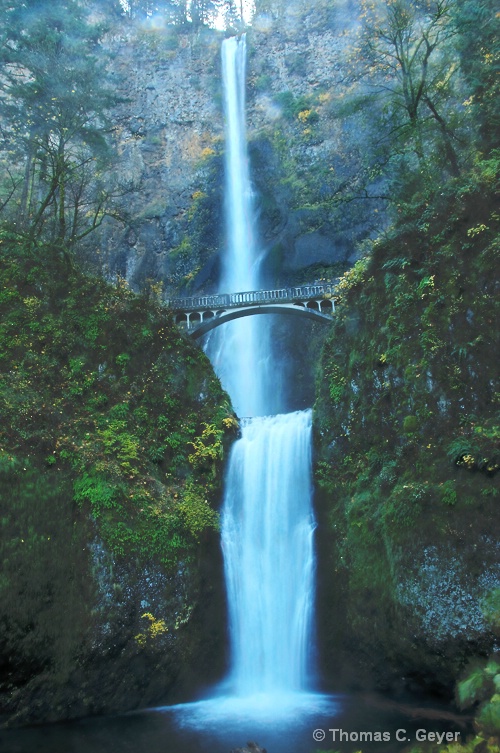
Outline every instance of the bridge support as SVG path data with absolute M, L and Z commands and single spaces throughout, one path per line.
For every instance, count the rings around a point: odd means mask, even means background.
M 295 304 L 270 304 L 266 305 L 248 306 L 238 308 L 228 309 L 224 311 L 218 311 L 215 316 L 209 318 L 194 325 L 191 322 L 191 327 L 188 331 L 189 336 L 196 339 L 206 334 L 217 327 L 227 322 L 243 317 L 256 315 L 271 314 L 290 315 L 324 323 L 331 323 L 332 319 L 332 314 L 321 313 L 318 309 Z
M 313 300 L 305 302 L 296 302 L 296 305 L 326 313 L 335 314 L 335 302 L 333 298 L 326 298 L 319 300 Z

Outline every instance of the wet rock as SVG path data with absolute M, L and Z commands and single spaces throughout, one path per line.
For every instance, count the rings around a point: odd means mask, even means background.
M 124 196 L 122 213 L 127 219 L 127 227 L 108 219 L 103 225 L 100 242 L 86 252 L 111 277 L 126 270 L 127 281 L 133 289 L 140 289 L 148 276 L 162 282 L 165 294 L 180 292 L 188 284 L 190 293 L 209 290 L 216 282 L 205 270 L 216 269 L 216 259 L 224 243 L 223 200 L 223 175 L 224 123 L 221 86 L 220 46 L 223 36 L 215 30 L 204 30 L 201 36 L 177 31 L 173 47 L 159 35 L 154 45 L 146 45 L 142 36 L 126 25 L 110 34 L 106 43 L 112 55 L 111 74 L 124 101 L 113 112 L 119 159 L 112 180 L 119 186 L 137 189 Z M 352 203 L 333 215 L 329 204 L 337 178 L 345 181 L 354 157 L 347 154 L 346 137 L 350 125 L 329 116 L 329 90 L 338 93 L 339 61 L 350 40 L 344 30 L 306 11 L 301 21 L 286 19 L 286 31 L 270 19 L 257 19 L 248 37 L 248 83 L 247 116 L 252 178 L 256 191 L 259 219 L 259 237 L 268 255 L 263 271 L 271 280 L 281 275 L 281 284 L 294 284 L 297 276 L 305 277 L 312 266 L 343 264 L 345 269 L 355 259 L 357 243 L 370 235 L 376 218 L 373 200 L 367 212 L 362 201 Z M 317 119 L 311 129 L 294 115 L 286 114 L 278 98 L 288 94 L 296 100 L 313 96 Z M 284 160 L 274 136 L 279 132 L 286 139 L 290 160 Z M 294 188 L 294 176 L 301 174 L 304 191 Z M 133 226 L 139 244 L 130 242 L 128 227 Z M 322 101 L 317 96 L 318 86 L 325 93 Z M 269 252 L 280 247 L 280 259 Z M 134 254 L 146 257 L 138 266 Z

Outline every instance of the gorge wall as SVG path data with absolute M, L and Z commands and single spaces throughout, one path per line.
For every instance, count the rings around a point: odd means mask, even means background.
M 223 456 L 238 428 L 229 401 L 202 350 L 187 342 L 154 297 L 133 295 L 124 285 L 115 287 L 68 269 L 48 252 L 37 265 L 29 255 L 8 254 L 4 245 L 2 258 L 1 407 L 0 493 L 2 498 L 0 645 L 0 724 L 28 724 L 115 712 L 146 706 L 221 674 L 225 660 L 225 612 L 217 510 L 220 503 Z
M 157 28 L 125 25 L 106 39 L 112 55 L 112 78 L 125 100 L 113 113 L 118 149 L 115 179 L 124 191 L 135 188 L 120 201 L 125 223 L 108 222 L 101 235 L 97 262 L 108 276 L 121 275 L 136 289 L 148 278 L 163 283 L 166 293 L 212 290 L 218 274 L 218 254 L 224 242 L 222 183 L 223 121 L 221 98 L 220 49 L 223 34 L 207 28 L 187 33 L 173 27 Z M 343 270 L 359 257 L 359 244 L 381 225 L 381 204 L 375 200 L 363 200 L 361 187 L 356 201 L 340 206 L 336 198 L 349 182 L 359 181 L 363 128 L 361 122 L 341 112 L 342 99 L 348 85 L 340 62 L 352 41 L 354 13 L 343 13 L 348 5 L 339 4 L 334 11 L 295 8 L 293 4 L 283 18 L 260 14 L 248 32 L 248 131 L 253 178 L 257 196 L 259 232 L 270 284 L 279 285 L 310 280 Z
M 320 626 L 331 673 L 338 678 L 343 653 L 348 654 L 353 684 L 365 675 L 392 689 L 407 687 L 448 692 L 470 658 L 497 651 L 500 583 L 498 506 L 500 461 L 497 404 L 498 369 L 492 353 L 498 351 L 498 332 L 492 325 L 498 314 L 497 283 L 490 273 L 498 257 L 498 226 L 488 173 L 462 191 L 467 175 L 431 199 L 427 207 L 419 204 L 376 243 L 372 255 L 361 261 L 343 277 L 340 287 L 341 297 L 333 327 L 325 343 L 317 382 L 316 429 L 320 561 Z M 419 228 L 416 218 L 428 211 L 431 225 Z M 469 232 L 480 223 L 485 233 Z

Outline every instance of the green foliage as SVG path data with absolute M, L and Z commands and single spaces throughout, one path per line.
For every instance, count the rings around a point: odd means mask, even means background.
M 81 692 L 70 689 L 75 671 L 85 671 L 84 696 L 92 696 L 92 673 L 106 661 L 109 625 L 118 630 L 109 641 L 121 640 L 120 656 L 142 652 L 146 661 L 171 645 L 167 628 L 180 627 L 190 618 L 199 585 L 197 570 L 202 545 L 218 527 L 218 511 L 224 452 L 237 426 L 228 400 L 202 351 L 182 336 L 152 290 L 137 297 L 121 282 L 115 287 L 67 266 L 58 256 L 38 259 L 4 232 L 0 242 L 0 350 L 0 496 L 2 500 L 0 520 L 0 651 L 6 657 L 0 682 L 0 694 L 5 698 L 19 692 L 33 715 L 31 699 L 42 684 L 44 697 L 76 697 Z M 137 580 L 152 572 L 164 585 L 157 604 L 173 604 L 177 614 L 136 613 L 141 600 Z M 57 702 L 56 715 L 64 715 L 66 706 Z M 125 582 L 129 589 L 126 596 L 119 592 Z M 39 715 L 54 713 L 41 708 Z M 182 651 L 192 650 L 186 641 Z
M 112 507 L 116 504 L 114 501 L 117 491 L 105 478 L 84 473 L 74 481 L 74 498 L 76 502 L 83 503 L 90 503 L 93 515 L 97 518 L 104 510 Z
M 469 36 L 472 30 L 454 26 L 452 3 L 436 4 L 431 13 L 420 17 L 419 5 L 400 0 L 392 4 L 370 3 L 366 10 L 374 29 L 389 31 L 398 20 L 405 29 L 404 44 L 416 51 L 415 65 L 439 27 L 437 45 L 428 51 L 428 70 L 419 69 L 423 91 L 404 92 L 404 74 L 397 59 L 387 70 L 383 93 L 388 109 L 380 112 L 372 101 L 374 125 L 379 114 L 395 129 L 382 146 L 391 167 L 392 196 L 388 204 L 392 222 L 371 244 L 367 254 L 341 278 L 335 319 L 323 349 L 318 375 L 315 414 L 318 448 L 317 476 L 330 545 L 329 554 L 343 603 L 335 608 L 346 615 L 346 626 L 368 651 L 377 652 L 397 668 L 412 656 L 408 637 L 422 630 L 415 610 L 401 606 L 400 585 L 425 548 L 466 547 L 472 573 L 485 571 L 480 537 L 499 535 L 496 501 L 500 493 L 499 396 L 496 354 L 500 345 L 497 321 L 500 317 L 496 275 L 499 260 L 498 153 L 491 146 L 492 133 L 484 123 L 484 137 L 477 130 L 491 102 L 456 114 L 456 101 L 464 99 L 464 90 L 457 86 L 460 33 L 476 51 L 476 73 L 480 75 L 479 44 Z M 374 36 L 364 38 L 372 53 L 371 64 L 382 66 L 396 37 Z M 463 699 L 487 700 L 482 695 L 492 684 L 480 670 L 462 686 Z M 496 594 L 483 599 L 486 644 L 498 630 Z M 426 119 L 424 110 L 439 103 L 448 133 L 444 133 L 434 116 Z M 496 721 L 494 700 L 484 715 L 484 729 L 493 730 Z M 436 74 L 453 62 L 453 81 Z M 415 117 L 415 129 L 409 134 L 402 121 Z M 456 164 L 446 148 L 446 138 L 451 138 Z M 490 29 L 483 27 L 476 32 L 486 38 L 491 43 Z M 388 16 L 408 8 L 407 19 Z M 465 133 L 463 116 L 472 127 Z M 445 14 L 435 18 L 441 6 Z
M 467 709 L 476 706 L 475 725 L 479 739 L 475 743 L 482 743 L 482 749 L 486 751 L 491 749 L 484 744 L 485 739 L 493 737 L 489 742 L 495 744 L 500 736 L 500 663 L 497 655 L 493 655 L 487 662 L 484 661 L 469 670 L 465 677 L 457 685 L 457 698 L 460 708 Z
M 485 673 L 484 668 L 477 668 L 469 674 L 467 678 L 459 683 L 457 687 L 457 697 L 461 708 L 468 708 L 480 700 L 484 699 L 492 689 L 492 685 L 491 678 Z
M 455 485 L 452 480 L 448 480 L 442 484 L 442 500 L 443 504 L 451 506 L 455 505 L 457 501 L 458 497 Z
M 218 528 L 218 515 L 214 509 L 210 506 L 208 500 L 204 498 L 205 494 L 203 487 L 196 487 L 193 483 L 187 484 L 181 501 L 177 504 L 177 510 L 182 518 L 184 525 L 189 533 L 195 540 L 199 540 L 200 535 L 209 528 Z
M 484 598 L 482 605 L 483 614 L 486 620 L 491 627 L 497 634 L 500 633 L 500 589 L 495 589 Z
M 403 431 L 406 433 L 410 433 L 414 432 L 418 429 L 419 423 L 417 417 L 413 415 L 409 415 L 404 417 L 403 424 Z
M 458 45 L 462 69 L 466 77 L 470 95 L 464 103 L 479 125 L 479 135 L 486 149 L 498 149 L 500 128 L 499 84 L 497 75 L 500 52 L 498 44 L 500 25 L 497 6 L 494 0 L 458 0 L 453 10 L 455 23 L 459 34 Z
M 263 74 L 258 76 L 254 84 L 256 90 L 259 91 L 266 92 L 270 89 L 272 82 L 272 78 L 267 74 Z
M 477 723 L 484 735 L 487 736 L 499 735 L 500 731 L 500 694 L 496 693 L 492 698 L 490 702 L 483 707 L 477 717 Z
M 276 103 L 280 106 L 283 117 L 289 119 L 298 118 L 301 112 L 308 111 L 311 103 L 311 98 L 307 96 L 303 96 L 295 97 L 292 91 L 286 90 L 288 91 L 278 92 L 274 97 Z
M 69 277 L 61 274 L 56 259 L 53 267 L 36 265 L 30 257 L 16 256 L 16 246 L 4 239 L 2 246 L 1 289 L 11 292 L 1 302 L 0 351 L 0 405 L 4 418 L 0 432 L 3 449 L 0 464 L 7 474 L 29 456 L 30 466 L 37 467 L 41 476 L 65 478 L 73 493 L 67 492 L 67 508 L 94 521 L 104 542 L 116 557 L 153 558 L 175 568 L 178 556 L 191 557 L 205 528 L 217 528 L 217 515 L 212 506 L 220 484 L 219 472 L 227 438 L 235 429 L 227 423 L 232 411 L 202 352 L 184 340 L 165 312 L 153 301 L 132 295 L 125 286 L 111 287 L 101 280 L 89 279 L 75 269 Z M 18 494 L 22 500 L 27 492 L 21 483 Z

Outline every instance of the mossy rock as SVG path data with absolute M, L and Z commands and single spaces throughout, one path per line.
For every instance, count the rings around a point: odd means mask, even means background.
M 419 422 L 417 417 L 413 415 L 409 415 L 404 418 L 403 423 L 403 430 L 406 434 L 418 431 L 419 426 Z

